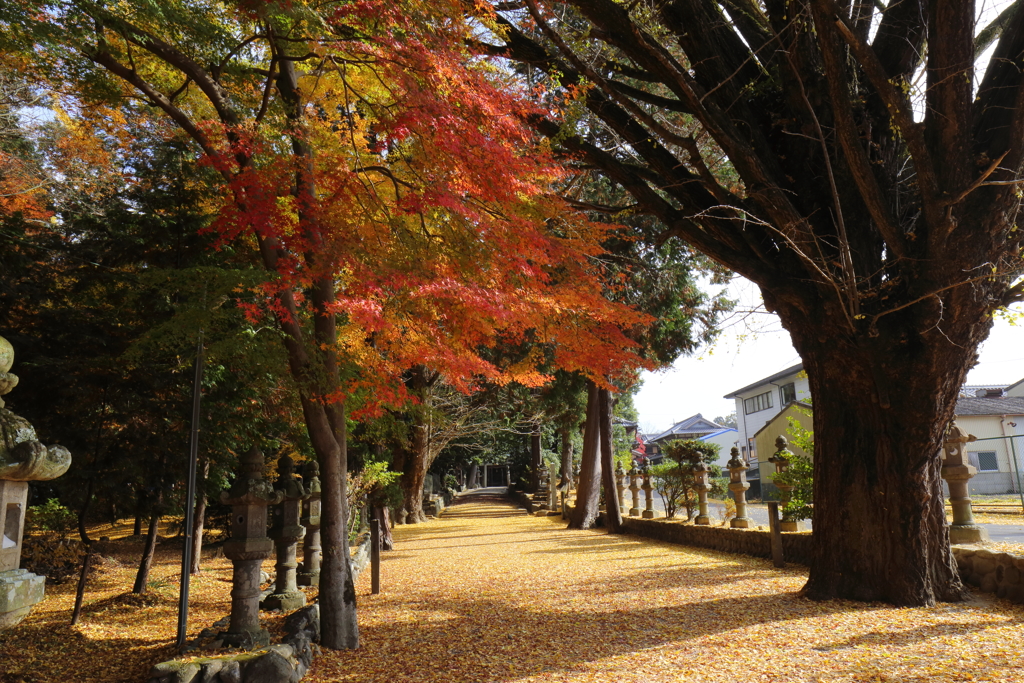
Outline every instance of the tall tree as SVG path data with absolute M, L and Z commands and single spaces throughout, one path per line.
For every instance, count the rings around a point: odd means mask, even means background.
M 142 99 L 186 133 L 220 177 L 223 200 L 215 228 L 225 241 L 252 244 L 270 277 L 262 289 L 264 307 L 279 329 L 323 482 L 322 643 L 329 648 L 355 647 L 359 640 L 345 531 L 346 400 L 362 391 L 369 411 L 409 398 L 398 376 L 417 364 L 442 372 L 454 387 L 468 391 L 476 377 L 539 384 L 545 379 L 532 360 L 506 369 L 487 362 L 477 351 L 500 336 L 520 338 L 537 332 L 550 344 L 558 366 L 604 376 L 638 361 L 621 327 L 644 324 L 644 318 L 604 299 L 592 273 L 592 258 L 600 253 L 601 226 L 564 218 L 547 188 L 560 173 L 545 155 L 531 155 L 534 140 L 520 120 L 530 108 L 495 85 L 505 76 L 467 55 L 464 38 L 480 27 L 476 20 L 460 21 L 459 4 L 367 2 L 168 2 L 161 7 L 53 0 L 0 8 L 0 46 L 32 59 L 40 72 L 62 85 L 70 80 L 83 98 Z
M 804 362 L 815 398 L 814 547 L 806 595 L 920 605 L 961 598 L 963 590 L 948 548 L 940 484 L 940 446 L 958 391 L 992 325 L 992 312 L 1024 297 L 1018 215 L 1024 158 L 1024 19 L 1023 3 L 1015 2 L 976 40 L 976 6 L 972 0 L 861 2 L 826 0 L 675 0 L 660 3 L 571 0 L 563 3 L 526 0 L 497 6 L 504 31 L 478 46 L 482 51 L 527 65 L 548 84 L 550 111 L 531 121 L 574 159 L 600 170 L 632 196 L 628 210 L 657 217 L 665 227 L 660 239 L 678 238 L 760 285 L 767 308 L 780 316 Z M 998 36 L 986 69 L 975 71 L 975 59 Z M 582 107 L 593 115 L 585 128 L 575 111 Z M 574 104 L 560 115 L 554 105 L 566 100 Z

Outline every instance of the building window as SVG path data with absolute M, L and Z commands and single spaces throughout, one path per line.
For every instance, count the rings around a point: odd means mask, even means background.
M 748 451 L 751 460 L 755 460 L 756 453 L 755 440 L 752 438 L 748 438 L 748 448 L 747 453 Z
M 796 400 L 795 383 L 790 383 L 779 386 L 780 396 L 780 405 L 784 406 Z
M 744 400 L 744 406 L 745 414 L 749 414 L 761 411 L 772 407 L 772 403 L 771 390 L 762 394 Z
M 998 464 L 996 452 L 991 451 L 983 452 L 970 453 L 968 458 L 969 462 L 973 460 L 971 464 L 975 464 L 979 472 L 987 472 L 998 471 Z

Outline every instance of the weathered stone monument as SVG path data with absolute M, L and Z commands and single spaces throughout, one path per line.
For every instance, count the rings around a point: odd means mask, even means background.
M 548 467 L 548 506 L 549 514 L 554 515 L 559 514 L 559 492 L 557 484 L 558 472 L 558 465 L 551 463 Z
M 51 480 L 64 474 L 70 466 L 71 456 L 67 449 L 58 445 L 45 446 L 38 441 L 35 430 L 28 421 L 5 408 L 5 402 L 0 398 L 0 534 L 0 630 L 17 624 L 29 614 L 32 606 L 41 601 L 44 595 L 45 578 L 19 568 L 28 498 L 28 482 Z M 18 377 L 9 372 L 13 364 L 14 350 L 7 340 L 0 336 L 0 397 L 9 393 L 18 383 Z
M 975 523 L 968 487 L 969 480 L 977 473 L 977 469 L 969 464 L 966 459 L 965 444 L 976 440 L 975 436 L 965 433 L 954 421 L 950 426 L 944 441 L 944 460 L 941 470 L 941 477 L 946 480 L 949 489 L 953 520 L 949 527 L 949 539 L 951 544 L 962 544 L 983 542 L 990 540 L 987 531 Z
M 259 619 L 260 571 L 263 560 L 269 556 L 274 546 L 266 534 L 268 505 L 279 503 L 284 496 L 283 492 L 275 490 L 271 484 L 263 479 L 264 458 L 260 450 L 255 445 L 241 458 L 238 476 L 230 490 L 221 493 L 221 502 L 232 506 L 231 540 L 224 545 L 225 556 L 233 561 L 232 604 L 229 630 L 220 636 L 226 645 L 252 648 L 264 646 L 269 643 L 269 633 L 261 628 Z
M 791 517 L 790 513 L 786 511 L 786 507 L 792 498 L 792 492 L 795 486 L 791 484 L 776 482 L 776 486 L 780 491 L 780 501 L 782 505 L 782 518 L 779 525 L 780 531 L 787 532 L 796 532 L 802 530 L 802 525 Z M 787 472 L 793 452 L 788 449 L 788 441 L 785 436 L 781 435 L 776 438 L 775 444 L 777 450 L 768 460 L 775 465 L 777 475 Z
M 320 525 L 321 507 L 321 487 L 318 463 L 314 460 L 309 460 L 303 468 L 304 485 L 310 495 L 302 502 L 302 524 L 306 531 L 303 541 L 303 560 L 297 575 L 297 583 L 301 586 L 318 586 L 319 582 L 322 557 Z
M 652 519 L 656 517 L 653 501 L 653 488 L 650 476 L 650 464 L 644 463 L 642 470 L 643 481 L 642 486 L 645 496 L 645 509 L 642 513 L 642 519 Z
M 698 503 L 699 511 L 694 524 L 701 525 L 710 525 L 710 518 L 708 512 L 708 504 L 707 495 L 711 488 L 709 481 L 709 471 L 706 465 L 699 460 L 693 467 L 693 473 L 695 482 L 694 487 L 698 495 Z
M 618 463 L 615 470 L 615 478 L 618 505 L 620 510 L 620 514 L 624 516 L 628 515 L 628 507 L 626 503 L 625 494 L 628 487 L 627 479 L 627 475 L 621 463 Z
M 641 513 L 639 506 L 640 476 L 635 464 L 631 469 L 628 476 L 630 481 L 629 488 L 632 495 L 632 507 L 628 512 L 629 516 L 634 517 L 639 517 Z
M 727 464 L 730 474 L 729 488 L 733 495 L 736 508 L 736 517 L 731 520 L 730 528 L 750 528 L 750 521 L 747 517 L 745 493 L 751 487 L 746 478 L 745 472 L 749 469 L 740 456 L 740 450 L 734 446 L 730 452 L 731 458 Z
M 275 591 L 261 602 L 261 609 L 279 609 L 283 611 L 290 611 L 306 605 L 306 596 L 298 587 L 296 579 L 297 562 L 296 558 L 298 541 L 304 537 L 305 530 L 301 523 L 302 501 L 310 496 L 301 479 L 294 473 L 294 462 L 291 457 L 284 455 L 278 459 L 278 468 L 279 476 L 274 489 L 283 495 L 283 500 L 273 511 L 273 521 L 269 535 L 275 541 L 277 561 Z

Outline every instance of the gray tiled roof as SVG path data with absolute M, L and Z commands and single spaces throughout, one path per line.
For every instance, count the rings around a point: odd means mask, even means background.
M 956 406 L 956 415 L 960 416 L 975 415 L 1001 415 L 1005 414 L 1024 415 L 1024 397 L 1004 397 L 1002 398 L 958 398 Z

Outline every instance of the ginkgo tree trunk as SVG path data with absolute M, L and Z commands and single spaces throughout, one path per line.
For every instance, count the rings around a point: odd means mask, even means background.
M 678 238 L 760 285 L 767 309 L 777 313 L 803 360 L 815 402 L 814 546 L 806 592 L 810 597 L 880 600 L 902 605 L 926 605 L 963 596 L 945 529 L 940 472 L 941 439 L 954 413 L 956 397 L 998 310 L 1024 298 L 1022 238 L 1018 224 L 1024 166 L 1024 3 L 1012 2 L 981 32 L 974 0 L 872 2 L 723 0 L 623 3 L 608 0 L 528 1 L 494 4 L 503 25 L 479 51 L 517 62 L 577 106 L 565 119 L 553 110 L 530 121 L 573 159 L 602 173 L 632 198 L 609 208 L 657 218 L 663 227 L 658 243 Z M 974 63 L 993 42 L 992 56 L 982 72 Z

